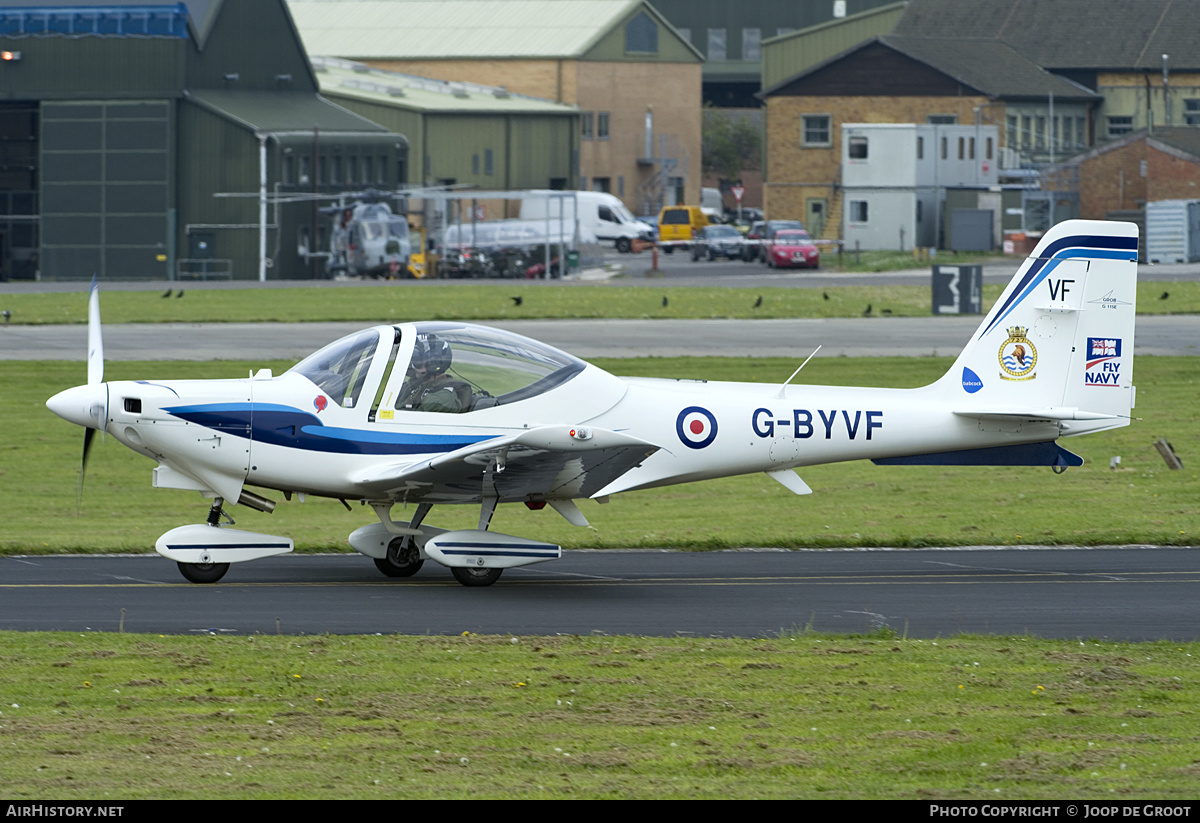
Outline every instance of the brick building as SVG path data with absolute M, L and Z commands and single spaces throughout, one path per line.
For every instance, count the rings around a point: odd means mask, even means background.
M 838 238 L 842 222 L 841 171 L 841 125 L 845 123 L 921 123 L 1001 126 L 1001 147 L 1010 135 L 1005 127 L 1015 117 L 1018 122 L 1068 118 L 1085 122 L 1098 96 L 1070 81 L 1047 72 L 999 41 L 880 36 L 762 91 L 767 107 L 765 208 L 769 217 L 802 219 L 815 234 Z M 998 161 L 979 155 L 979 163 Z
M 1200 199 L 1200 128 L 1178 126 L 1157 128 L 1151 133 L 1143 130 L 1104 144 L 1069 160 L 1080 167 L 1080 216 L 1089 219 L 1105 219 L 1117 212 L 1141 210 L 1147 202 L 1178 199 Z
M 445 80 L 503 86 L 513 92 L 576 106 L 582 111 L 578 171 L 582 188 L 616 194 L 636 213 L 655 210 L 660 202 L 698 202 L 701 177 L 701 55 L 646 0 L 456 0 L 452 3 L 429 0 L 373 0 L 338 3 L 290 0 L 289 7 L 309 54 L 353 59 L 378 69 Z

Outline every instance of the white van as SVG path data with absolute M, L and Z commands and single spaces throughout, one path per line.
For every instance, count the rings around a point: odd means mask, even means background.
M 590 236 L 601 242 L 612 241 L 619 252 L 630 252 L 633 239 L 651 240 L 652 233 L 647 225 L 636 220 L 620 200 L 610 193 L 581 191 L 570 192 L 543 190 L 528 191 L 522 202 L 520 216 L 521 220 L 547 220 L 556 221 L 560 219 L 573 224 L 575 220 L 575 203 L 579 206 L 579 221 L 580 237 L 586 242 Z

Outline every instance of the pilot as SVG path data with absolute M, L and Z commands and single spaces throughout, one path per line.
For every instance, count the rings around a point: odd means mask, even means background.
M 451 377 L 446 373 L 452 362 L 452 353 L 449 344 L 433 335 L 422 334 L 416 339 L 405 382 L 396 403 L 396 408 L 432 412 L 457 413 L 469 410 L 472 393 L 469 384 Z

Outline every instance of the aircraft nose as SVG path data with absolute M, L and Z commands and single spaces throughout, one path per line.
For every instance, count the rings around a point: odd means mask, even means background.
M 84 427 L 99 429 L 103 429 L 107 418 L 108 386 L 102 383 L 78 386 L 62 391 L 46 401 L 47 408 L 58 416 L 68 421 Z

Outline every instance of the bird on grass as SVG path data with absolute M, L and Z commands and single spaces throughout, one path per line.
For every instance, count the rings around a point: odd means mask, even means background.
M 168 289 L 166 292 L 161 295 L 161 298 L 169 298 L 172 294 L 172 289 Z
M 668 304 L 668 297 L 664 296 L 662 299 L 662 306 L 667 308 Z
M 868 304 L 866 308 L 863 313 L 863 317 L 869 317 L 872 313 L 872 304 Z
M 823 292 L 823 299 L 826 301 L 830 300 L 830 298 L 827 292 Z
M 176 299 L 181 298 L 184 296 L 184 290 L 180 289 L 176 295 Z
M 1164 291 L 1160 297 L 1159 299 L 1161 300 L 1165 300 L 1169 298 L 1169 292 L 1165 291 Z
M 513 302 L 515 307 L 521 306 L 523 302 L 523 296 L 513 296 L 510 298 Z
M 763 302 L 763 299 L 761 295 L 759 295 L 754 305 L 754 308 L 758 308 L 762 306 Z

